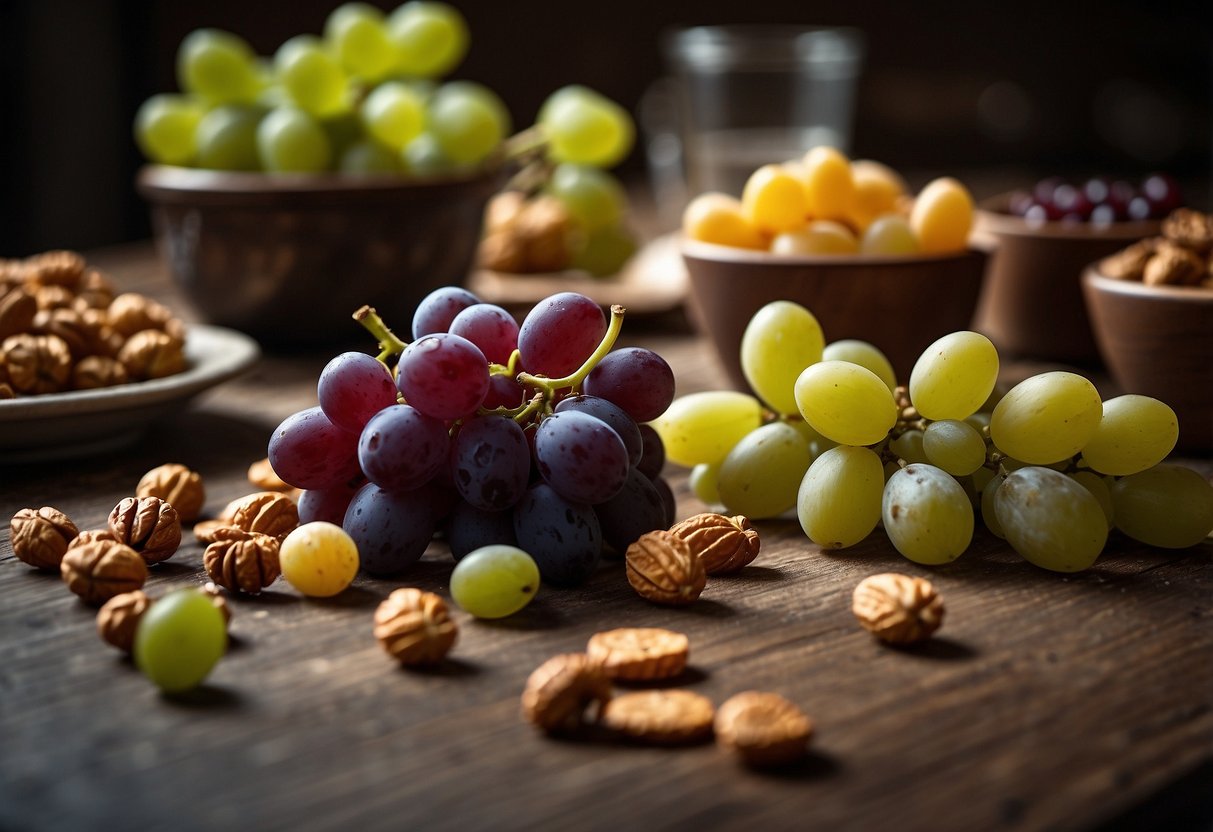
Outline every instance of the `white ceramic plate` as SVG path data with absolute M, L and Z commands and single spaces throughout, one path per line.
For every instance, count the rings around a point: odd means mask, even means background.
M 42 395 L 0 401 L 0 464 L 82 456 L 116 449 L 134 442 L 153 422 L 180 409 L 195 395 L 247 370 L 261 353 L 256 342 L 244 334 L 218 327 L 195 325 L 188 329 L 185 349 L 189 370 L 169 377 L 102 389 Z

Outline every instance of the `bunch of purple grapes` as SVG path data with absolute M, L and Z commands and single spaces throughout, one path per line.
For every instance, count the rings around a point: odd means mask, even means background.
M 318 406 L 291 415 L 274 431 L 269 444 L 269 462 L 284 481 L 304 490 L 299 503 L 300 521 L 325 520 L 342 525 L 357 543 L 365 572 L 381 575 L 402 572 L 419 559 L 436 533 L 444 534 L 455 559 L 492 542 L 517 545 L 535 558 L 545 583 L 575 586 L 593 574 L 605 549 L 620 552 L 646 532 L 673 524 L 674 496 L 660 475 L 665 457 L 660 437 L 647 423 L 665 411 L 675 395 L 673 372 L 659 355 L 642 347 L 611 350 L 624 310 L 614 306 L 610 326 L 599 305 L 579 293 L 558 293 L 538 303 L 519 325 L 509 313 L 455 286 L 435 290 L 418 306 L 412 324 L 413 341 L 405 345 L 376 320 L 366 326 L 382 340 L 380 357 L 350 351 L 332 358 L 318 380 Z M 388 363 L 398 353 L 394 373 Z
M 1157 173 L 1144 178 L 1138 186 L 1124 180 L 1113 180 L 1106 177 L 1095 177 L 1076 185 L 1060 177 L 1046 178 L 1037 183 L 1030 192 L 1017 192 L 1012 195 L 1008 206 L 1011 214 L 1039 223 L 1056 221 L 1105 225 L 1113 222 L 1161 219 L 1183 204 L 1180 188 L 1174 179 L 1166 174 Z

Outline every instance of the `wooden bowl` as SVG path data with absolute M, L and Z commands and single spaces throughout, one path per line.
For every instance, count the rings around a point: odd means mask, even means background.
M 407 333 L 415 305 L 435 287 L 463 283 L 476 253 L 486 201 L 504 184 L 506 172 L 499 167 L 457 177 L 411 180 L 390 176 L 349 177 L 336 174 L 269 175 L 150 166 L 139 171 L 136 188 L 150 203 L 158 250 L 175 279 L 206 321 L 239 329 L 272 344 L 328 343 L 357 338 L 360 331 L 349 316 L 364 303 L 376 307 L 389 325 Z
M 888 356 L 901 383 L 907 382 L 913 365 L 923 350 L 942 335 L 970 327 L 987 260 L 985 251 L 971 250 L 949 255 L 910 257 L 835 256 L 803 257 L 783 256 L 684 240 L 681 248 L 691 281 L 690 304 L 700 326 L 709 334 L 732 384 L 738 389 L 749 389 L 740 366 L 739 346 L 746 326 L 754 313 L 772 300 L 791 300 L 809 309 L 822 325 L 827 341 L 854 338 L 872 342 Z
M 1161 226 L 1159 221 L 1122 222 L 1103 226 L 1060 222 L 1034 223 L 1008 213 L 1010 193 L 985 200 L 978 211 L 976 237 L 990 241 L 994 250 L 974 325 L 1008 355 L 1079 364 L 1097 364 L 1100 359 L 1082 297 L 1080 278 L 1087 264 L 1111 254 L 1140 239 L 1158 234 Z
M 1115 382 L 1127 393 L 1137 393 L 1160 399 L 1172 407 L 1179 418 L 1179 450 L 1208 455 L 1213 449 L 1213 290 L 1196 287 L 1149 286 L 1133 281 L 1116 280 L 1100 275 L 1093 264 L 1083 274 L 1082 287 L 1099 349 Z

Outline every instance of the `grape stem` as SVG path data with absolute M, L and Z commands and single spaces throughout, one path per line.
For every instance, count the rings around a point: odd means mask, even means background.
M 507 364 L 503 365 L 494 363 L 490 364 L 490 371 L 492 375 L 506 375 L 513 379 L 517 374 L 520 357 L 520 351 L 516 348 L 511 354 Z
M 606 334 L 592 355 L 572 374 L 559 379 L 551 379 L 523 372 L 516 375 L 519 383 L 538 388 L 549 398 L 553 396 L 557 390 L 568 388 L 577 388 L 594 368 L 610 351 L 621 330 L 626 309 L 619 305 L 612 305 L 611 310 L 611 318 Z
M 375 358 L 386 365 L 389 358 L 402 353 L 408 344 L 395 335 L 373 308 L 368 305 L 363 305 L 353 314 L 353 318 L 377 339 L 381 351 Z

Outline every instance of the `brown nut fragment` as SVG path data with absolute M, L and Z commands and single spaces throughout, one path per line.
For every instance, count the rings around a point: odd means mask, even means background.
M 652 745 L 683 745 L 707 740 L 712 734 L 715 710 L 711 701 L 702 695 L 689 691 L 676 689 L 633 692 L 614 697 L 603 707 L 602 724 L 630 739 Z
M 31 395 L 56 392 L 66 388 L 71 373 L 71 354 L 68 345 L 59 337 L 52 335 L 17 334 L 6 338 L 0 345 L 0 362 L 4 363 L 9 385 L 19 394 Z
M 74 523 L 62 512 L 52 507 L 42 507 L 38 509 L 25 508 L 18 511 L 10 521 L 10 541 L 13 552 L 17 558 L 33 567 L 44 570 L 59 570 L 62 559 L 79 532 Z
M 117 595 L 105 602 L 97 614 L 96 624 L 98 633 L 103 640 L 120 650 L 129 653 L 133 650 L 135 632 L 142 617 L 153 601 L 141 589 Z
M 529 675 L 521 698 L 522 714 L 527 721 L 549 734 L 557 734 L 575 731 L 585 723 L 586 710 L 592 705 L 596 705 L 595 722 L 603 706 L 611 699 L 611 685 L 609 677 L 597 663 L 584 654 L 562 654 L 550 658 Z
M 1181 208 L 1172 212 L 1162 223 L 1162 233 L 1165 238 L 1198 254 L 1208 255 L 1213 247 L 1213 215 L 1186 208 Z
M 181 523 L 175 507 L 158 496 L 128 497 L 120 501 L 110 513 L 108 523 L 110 529 L 118 539 L 138 552 L 149 565 L 166 560 L 176 552 L 180 545 L 182 536 Z
M 218 585 L 213 582 L 208 582 L 199 590 L 210 599 L 212 603 L 220 612 L 226 625 L 230 625 L 232 614 L 228 604 Z
M 756 558 L 760 550 L 760 539 L 757 531 L 753 529 L 748 519 L 741 515 L 730 517 L 713 513 L 702 513 L 686 519 L 670 528 L 670 532 L 686 542 L 694 554 L 698 556 L 708 576 L 737 572 Z
M 33 288 L 34 297 L 39 311 L 45 311 L 57 309 L 66 309 L 70 308 L 74 299 L 74 293 L 66 287 L 55 285 L 49 285 L 33 287 L 27 283 L 27 287 Z
M 112 283 L 105 274 L 95 269 L 87 269 L 82 276 L 77 287 L 77 294 L 73 302 L 73 308 L 82 311 L 86 309 L 101 310 L 107 310 L 115 296 L 115 289 Z
M 284 493 L 294 492 L 294 487 L 282 480 L 273 469 L 268 458 L 264 458 L 253 463 L 248 467 L 247 478 L 250 484 L 264 491 L 268 491 Z
M 168 463 L 156 467 L 144 474 L 136 488 L 136 496 L 141 497 L 157 497 L 171 504 L 184 524 L 198 519 L 205 501 L 205 490 L 201 476 L 187 467 L 177 463 Z
M 156 330 L 164 332 L 176 340 L 184 340 L 184 327 L 180 320 L 175 318 L 167 307 L 147 297 L 137 293 L 126 293 L 116 296 L 107 308 L 110 325 L 119 333 L 128 338 L 141 331 Z
M 853 595 L 852 611 L 861 625 L 878 638 L 890 644 L 910 644 L 927 638 L 941 626 L 944 614 L 943 600 L 928 580 L 895 573 L 885 573 L 867 577 L 856 586 Z
M 194 525 L 193 530 L 193 534 L 198 541 L 207 544 L 212 543 L 219 539 L 218 535 L 221 530 L 235 528 L 231 525 L 230 520 L 216 519 L 212 520 L 204 520 Z
M 208 545 L 203 554 L 204 567 L 211 581 L 231 591 L 257 594 L 280 576 L 279 545 L 277 538 L 264 534 L 247 532 L 236 528 L 221 528 L 216 533 L 216 540 Z
M 34 319 L 38 310 L 36 300 L 32 295 L 23 288 L 10 288 L 7 292 L 0 292 L 0 341 L 14 335 L 26 332 L 32 327 Z
M 513 274 L 523 273 L 526 268 L 526 253 L 523 241 L 511 231 L 506 230 L 489 233 L 482 239 L 479 249 L 479 262 L 485 269 Z
M 71 591 L 78 595 L 86 603 L 97 606 L 120 594 L 140 589 L 146 581 L 148 574 L 147 565 L 141 556 L 131 548 L 117 541 L 100 539 L 69 548 L 61 563 L 61 577 Z
M 1163 242 L 1158 247 L 1155 254 L 1145 265 L 1142 278 L 1145 285 L 1197 285 L 1205 278 L 1206 266 L 1200 257 L 1183 247 L 1170 242 Z
M 41 253 L 25 259 L 25 278 L 28 283 L 35 286 L 58 286 L 74 291 L 78 286 L 84 273 L 86 264 L 84 259 L 77 251 L 55 250 Z
M 69 549 L 78 546 L 97 541 L 103 541 L 122 542 L 112 531 L 107 529 L 87 530 L 81 531 L 69 544 Z
M 719 746 L 737 753 L 742 761 L 749 765 L 759 767 L 777 766 L 795 762 L 804 756 L 813 731 L 813 723 L 795 704 L 775 693 L 747 691 L 735 695 L 721 705 L 716 715 L 714 726 Z
M 268 491 L 250 494 L 236 502 L 232 510 L 230 524 L 245 531 L 270 535 L 281 540 L 298 526 L 299 522 L 297 506 L 291 498 L 281 493 Z
M 72 377 L 72 388 L 78 390 L 84 390 L 106 388 L 128 383 L 130 379 L 124 366 L 115 359 L 102 356 L 86 356 L 73 368 Z
M 1099 271 L 1102 275 L 1119 280 L 1141 281 L 1146 264 L 1154 254 L 1161 240 L 1160 238 L 1148 238 L 1135 243 L 1120 251 L 1101 260 L 1099 266 Z
M 57 308 L 46 310 L 40 310 L 36 313 L 31 330 L 36 334 L 55 335 L 61 338 L 68 346 L 73 359 L 77 361 L 89 355 L 93 350 L 94 334 L 78 312 L 69 308 Z
M 626 572 L 630 585 L 646 600 L 665 605 L 687 605 L 698 599 L 706 584 L 706 574 L 703 565 L 685 541 L 667 531 L 648 532 L 629 546 L 626 553 Z
M 377 607 L 374 618 L 374 635 L 386 652 L 405 666 L 425 666 L 440 663 L 457 640 L 458 628 L 450 618 L 448 609 L 442 598 L 437 595 L 414 588 L 401 588 L 394 591 Z
M 510 231 L 521 243 L 524 251 L 524 272 L 552 272 L 562 270 L 570 266 L 572 249 L 569 238 L 572 231 L 571 218 L 562 201 L 555 197 L 543 196 L 530 200 L 520 213 Z
M 159 330 L 148 329 L 137 332 L 129 337 L 118 352 L 117 358 L 133 378 L 143 380 L 160 378 L 184 372 L 186 364 L 182 342 Z
M 636 680 L 671 679 L 678 676 L 685 670 L 689 654 L 689 638 L 684 634 L 660 628 L 620 628 L 593 634 L 587 645 L 587 656 L 601 666 L 606 674 L 613 679 Z

